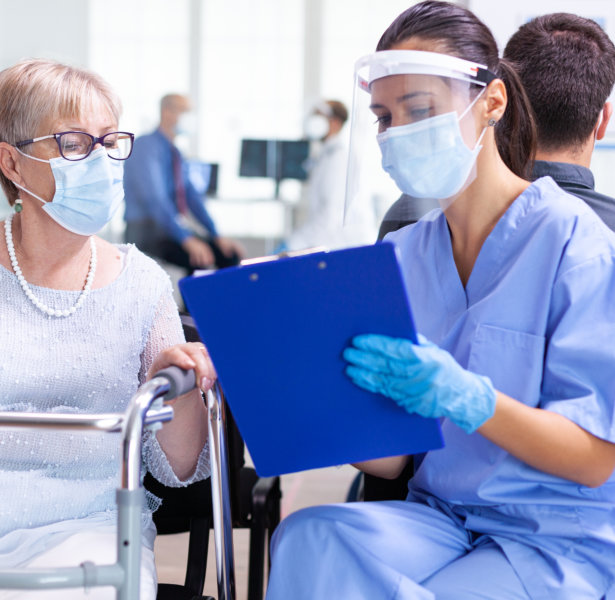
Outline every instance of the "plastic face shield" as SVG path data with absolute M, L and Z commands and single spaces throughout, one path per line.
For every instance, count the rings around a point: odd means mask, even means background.
M 416 220 L 416 207 L 412 206 L 411 198 L 418 198 L 421 206 L 440 205 L 444 210 L 476 177 L 476 157 L 481 148 L 480 141 L 485 128 L 475 121 L 473 111 L 480 94 L 495 76 L 482 65 L 440 53 L 405 50 L 375 52 L 358 60 L 355 67 L 355 80 L 345 212 L 345 222 L 352 222 L 354 214 L 369 195 L 377 200 L 381 215 L 404 193 L 408 198 L 408 215 L 402 214 L 400 220 Z

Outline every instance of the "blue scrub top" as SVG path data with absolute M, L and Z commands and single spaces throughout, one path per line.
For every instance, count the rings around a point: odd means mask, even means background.
M 490 378 L 496 389 L 528 405 L 560 413 L 597 437 L 615 442 L 615 236 L 581 200 L 562 191 L 548 176 L 533 183 L 513 202 L 484 243 L 465 289 L 455 266 L 447 222 L 441 210 L 433 211 L 417 224 L 386 236 L 401 249 L 404 276 L 418 331 L 451 353 L 463 367 Z M 497 541 L 523 580 L 539 594 L 558 582 L 546 581 L 539 561 L 548 561 L 561 585 L 576 569 L 591 579 L 611 581 L 615 554 L 615 476 L 596 490 L 533 469 L 477 433 L 468 435 L 446 419 L 442 422 L 446 447 L 428 454 L 410 484 L 410 497 L 436 505 L 465 519 L 466 528 Z

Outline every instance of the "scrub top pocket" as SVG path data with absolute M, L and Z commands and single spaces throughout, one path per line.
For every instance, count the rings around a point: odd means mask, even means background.
M 475 332 L 471 347 L 467 370 L 489 377 L 496 389 L 530 406 L 537 406 L 539 401 L 544 364 L 545 337 L 480 323 Z

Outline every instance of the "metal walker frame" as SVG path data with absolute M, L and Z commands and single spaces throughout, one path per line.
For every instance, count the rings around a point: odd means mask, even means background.
M 144 428 L 172 420 L 173 408 L 162 404 L 162 399 L 169 399 L 187 392 L 194 387 L 194 371 L 186 372 L 176 367 L 171 367 L 160 372 L 137 390 L 124 413 L 90 414 L 56 414 L 17 412 L 0 412 L 0 427 L 90 430 L 122 433 L 121 484 L 116 493 L 118 511 L 117 544 L 117 562 L 100 566 L 88 561 L 76 567 L 0 569 L 0 588 L 30 590 L 108 586 L 116 587 L 116 600 L 134 600 L 139 598 L 141 554 L 141 525 L 144 496 L 141 473 L 141 442 Z M 218 596 L 218 600 L 235 600 L 235 587 L 227 448 L 225 430 L 225 402 L 221 389 L 217 382 L 207 394 L 208 428 L 211 467 L 213 519 Z

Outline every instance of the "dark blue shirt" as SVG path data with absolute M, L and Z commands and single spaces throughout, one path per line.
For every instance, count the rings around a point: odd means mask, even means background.
M 217 237 L 217 231 L 213 222 L 205 207 L 203 199 L 190 181 L 187 175 L 188 171 L 186 163 L 179 151 L 163 134 L 159 129 L 136 139 L 131 157 L 124 164 L 125 218 L 126 222 L 140 222 L 153 221 L 173 239 L 179 244 L 195 233 L 180 221 L 175 199 L 176 192 L 173 163 L 175 152 L 179 155 L 181 162 L 181 169 L 186 196 L 187 205 L 190 212 L 196 219 L 212 236 Z
M 415 198 L 403 193 L 398 200 L 393 203 L 386 212 L 380 226 L 378 236 L 378 240 L 382 240 L 387 233 L 397 230 L 409 224 L 415 223 L 417 221 L 430 211 L 440 206 L 439 201 L 431 199 Z
M 576 164 L 568 163 L 536 160 L 534 164 L 532 175 L 533 180 L 549 175 L 557 184 L 561 188 L 585 201 L 611 230 L 615 230 L 615 199 L 596 192 L 594 188 L 595 184 L 592 172 L 587 168 Z

